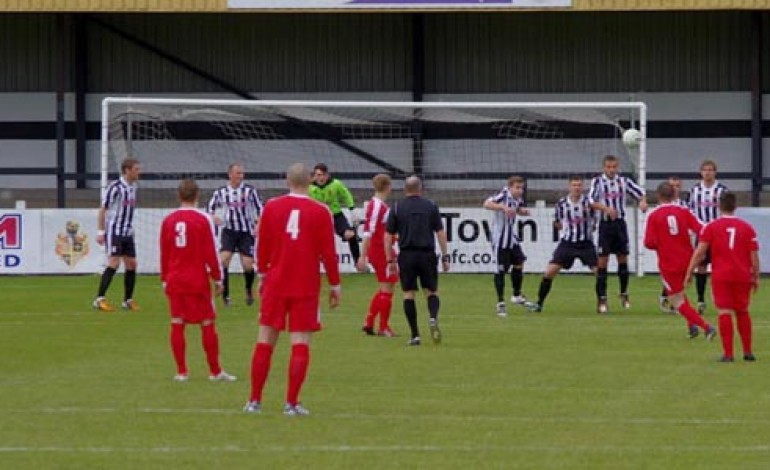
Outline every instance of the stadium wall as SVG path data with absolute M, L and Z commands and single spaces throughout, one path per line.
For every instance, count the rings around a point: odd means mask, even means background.
M 211 97 L 233 98 L 214 84 L 103 28 L 107 23 L 261 98 L 381 99 L 410 100 L 417 89 L 425 100 L 646 100 L 650 110 L 649 171 L 660 176 L 675 172 L 694 182 L 699 161 L 706 156 L 715 158 L 730 187 L 748 191 L 752 159 L 751 138 L 751 29 L 756 13 L 743 11 L 655 12 L 448 13 L 423 15 L 424 70 L 418 74 L 413 59 L 415 16 L 407 14 L 166 14 L 107 14 L 94 17 L 67 16 L 68 25 L 82 24 L 87 39 L 84 51 L 73 47 L 75 30 L 61 38 L 55 34 L 55 14 L 0 14 L 0 109 L 0 170 L 16 167 L 50 168 L 55 165 L 56 59 L 60 49 L 71 66 L 77 53 L 87 55 L 87 78 L 85 86 L 87 143 L 85 156 L 75 156 L 74 129 L 75 78 L 70 66 L 64 78 L 67 120 L 66 172 L 74 174 L 78 158 L 84 158 L 87 172 L 98 169 L 98 108 L 101 98 L 108 95 Z M 0 207 L 13 203 L 15 188 L 53 189 L 57 183 L 55 175 L 0 174 Z M 765 60 L 760 89 L 770 90 L 770 74 Z M 761 28 L 767 30 L 768 13 L 761 13 Z

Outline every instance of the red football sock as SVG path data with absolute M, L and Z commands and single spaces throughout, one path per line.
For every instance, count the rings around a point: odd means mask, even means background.
M 747 310 L 736 312 L 736 322 L 743 349 L 744 355 L 752 353 L 752 325 L 751 318 Z
M 202 339 L 202 343 L 211 375 L 218 375 L 222 370 L 219 363 L 219 347 L 218 336 L 214 324 L 201 325 Z
M 273 346 L 267 343 L 257 343 L 255 347 L 252 359 L 251 372 L 251 392 L 250 401 L 256 401 L 261 402 L 262 398 L 262 392 L 267 379 L 270 368 L 273 351 Z
M 683 303 L 679 306 L 678 311 L 686 320 L 689 328 L 693 325 L 701 327 L 705 332 L 709 327 L 708 323 L 704 320 L 702 316 L 698 314 L 696 310 L 692 307 L 687 298 L 685 298 Z
M 170 343 L 173 355 L 177 368 L 177 373 L 184 376 L 188 372 L 186 364 L 185 351 L 186 346 L 184 330 L 186 325 L 178 323 L 171 323 L 170 339 Z
M 725 357 L 732 358 L 734 357 L 733 350 L 733 329 L 732 318 L 730 314 L 719 314 L 719 331 Z
M 288 374 L 288 383 L 286 401 L 289 405 L 296 405 L 299 401 L 299 393 L 306 377 L 310 359 L 309 346 L 306 344 L 293 344 L 292 348 Z
M 379 292 L 376 292 L 372 297 L 370 303 L 368 313 L 366 317 L 364 326 L 368 328 L 374 328 L 374 320 L 375 316 L 379 313 L 380 309 Z
M 391 314 L 392 306 L 392 302 L 393 292 L 388 292 L 380 291 L 379 295 L 380 301 L 380 320 L 379 327 L 380 331 L 390 328 L 389 323 L 389 319 Z

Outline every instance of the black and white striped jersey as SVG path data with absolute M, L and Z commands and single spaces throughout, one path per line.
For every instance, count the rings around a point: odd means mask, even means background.
M 257 219 L 260 215 L 262 210 L 262 204 L 257 191 L 253 186 L 243 183 L 234 189 L 228 184 L 216 190 L 209 202 L 207 208 L 208 213 L 213 214 L 221 208 L 224 212 L 224 227 L 233 231 L 248 232 L 253 232 Z
M 516 233 L 516 214 L 509 217 L 502 211 L 494 211 L 493 215 L 492 226 L 491 242 L 494 249 L 509 249 L 519 245 L 520 241 Z M 502 204 L 516 211 L 527 206 L 522 198 L 514 198 L 509 189 L 506 187 L 495 195 L 486 200 Z
M 601 203 L 616 210 L 618 214 L 618 219 L 625 219 L 626 211 L 627 196 L 629 195 L 637 200 L 641 200 L 645 195 L 645 190 L 631 179 L 625 176 L 617 175 L 613 178 L 609 178 L 605 174 L 592 178 L 589 196 L 591 203 Z M 606 213 L 601 212 L 601 220 L 610 220 Z
M 560 240 L 571 242 L 575 242 L 592 241 L 595 221 L 595 212 L 591 205 L 591 200 L 587 195 L 582 194 L 577 202 L 573 202 L 568 196 L 562 197 L 557 203 L 555 207 L 555 219 L 560 225 Z
M 689 207 L 692 213 L 704 224 L 715 220 L 719 215 L 719 199 L 722 193 L 729 190 L 722 182 L 715 181 L 710 187 L 706 187 L 701 181 L 690 190 L 689 197 Z
M 102 198 L 102 207 L 106 210 L 105 217 L 105 232 L 110 235 L 119 236 L 133 236 L 133 219 L 136 206 L 137 196 L 137 184 L 133 183 L 129 184 L 123 177 L 121 177 L 109 184 Z

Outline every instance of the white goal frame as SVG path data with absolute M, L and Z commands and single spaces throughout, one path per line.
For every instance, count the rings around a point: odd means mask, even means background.
M 115 105 L 147 105 L 194 106 L 209 105 L 221 107 L 237 106 L 292 107 L 397 108 L 417 108 L 430 109 L 451 108 L 460 109 L 464 108 L 487 109 L 559 109 L 628 110 L 631 116 L 636 116 L 638 120 L 630 119 L 631 126 L 639 130 L 641 137 L 638 148 L 628 149 L 629 153 L 635 158 L 637 182 L 642 187 L 646 187 L 647 149 L 647 105 L 643 102 L 635 101 L 613 102 L 508 102 L 477 101 L 447 102 L 347 101 L 279 100 L 253 100 L 160 98 L 107 97 L 102 102 L 101 143 L 101 175 L 100 186 L 102 194 L 108 185 L 110 106 Z M 639 210 L 635 210 L 636 249 L 634 254 L 637 276 L 644 276 L 643 250 L 643 236 L 644 216 Z

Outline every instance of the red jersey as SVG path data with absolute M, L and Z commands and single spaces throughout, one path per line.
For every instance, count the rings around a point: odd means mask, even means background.
M 222 281 L 222 274 L 219 257 L 217 252 L 213 225 L 208 215 L 194 208 L 181 208 L 174 211 L 164 218 L 160 232 L 161 281 L 165 283 L 167 293 L 191 293 L 210 292 L 210 279 L 217 281 Z
M 717 281 L 743 283 L 752 283 L 752 272 L 751 253 L 759 249 L 755 230 L 750 224 L 734 216 L 722 216 L 704 226 L 698 240 L 709 244 L 712 268 L 712 280 Z
M 384 244 L 385 226 L 389 210 L 388 205 L 377 197 L 372 197 L 367 205 L 364 224 L 363 237 L 370 239 L 367 256 L 370 258 L 384 258 L 385 254 Z
M 304 195 L 289 194 L 270 200 L 265 206 L 260 220 L 257 247 L 257 271 L 265 275 L 263 288 L 276 296 L 297 298 L 318 296 L 320 291 L 320 274 L 319 261 L 323 264 L 330 285 L 336 286 L 340 284 L 339 269 L 335 244 L 332 214 L 326 206 Z
M 687 208 L 668 202 L 657 207 L 648 215 L 644 241 L 645 248 L 657 251 L 658 259 L 658 267 L 661 272 L 685 272 L 688 266 L 694 250 L 690 236 L 691 231 L 696 234 L 700 232 L 702 225 L 698 220 Z

